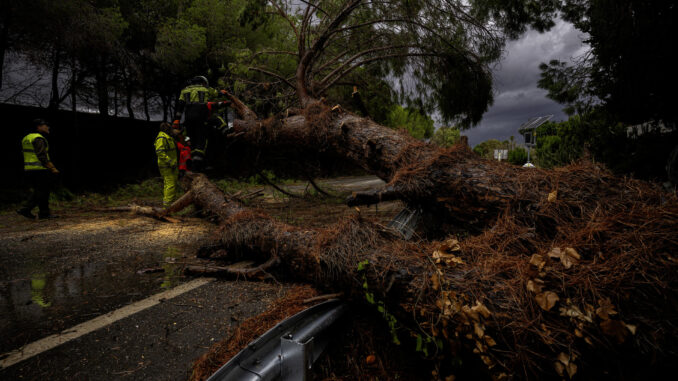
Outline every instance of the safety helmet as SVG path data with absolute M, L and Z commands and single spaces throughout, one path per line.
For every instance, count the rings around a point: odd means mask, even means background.
M 191 80 L 192 84 L 200 84 L 206 87 L 210 86 L 209 85 L 208 80 L 205 76 L 196 76 Z

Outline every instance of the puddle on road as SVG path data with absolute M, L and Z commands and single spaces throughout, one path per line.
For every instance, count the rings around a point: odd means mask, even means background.
M 95 262 L 78 266 L 60 273 L 49 273 L 50 269 L 34 265 L 29 267 L 30 278 L 17 279 L 0 284 L 0 354 L 16 349 L 33 341 L 55 333 L 161 291 L 175 286 L 184 281 L 181 271 L 181 265 L 173 262 L 182 254 L 177 247 L 168 247 L 159 259 L 157 253 L 147 253 L 119 262 Z M 163 272 L 137 274 L 138 270 L 161 265 Z

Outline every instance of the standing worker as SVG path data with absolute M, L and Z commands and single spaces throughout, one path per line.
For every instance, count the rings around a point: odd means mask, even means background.
M 186 126 L 188 135 L 191 139 L 192 143 L 192 163 L 194 171 L 201 171 L 205 166 L 205 153 L 207 142 L 207 132 L 206 123 L 209 116 L 208 102 L 217 95 L 215 90 L 209 89 L 207 77 L 202 76 L 197 76 L 190 81 L 188 86 L 181 91 L 176 107 L 174 125 L 178 127 L 182 114 L 184 114 L 184 125 Z
M 159 126 L 160 131 L 155 140 L 155 149 L 158 159 L 158 165 L 160 173 L 163 178 L 164 187 L 163 198 L 163 207 L 167 208 L 179 197 L 178 178 L 178 157 L 177 146 L 175 140 L 170 134 L 175 134 L 169 123 L 163 122 Z
M 36 219 L 31 210 L 38 205 L 39 209 L 38 218 L 43 219 L 54 218 L 49 209 L 49 196 L 54 176 L 60 173 L 49 158 L 49 145 L 45 136 L 50 134 L 50 128 L 48 123 L 42 119 L 35 119 L 33 122 L 33 132 L 25 136 L 22 141 L 22 145 L 24 160 L 24 169 L 27 182 L 31 185 L 33 192 L 22 208 L 16 211 L 17 213 L 31 219 Z
M 175 115 L 174 126 L 178 126 L 183 114 L 188 137 L 190 137 L 192 146 L 191 156 L 192 162 L 192 170 L 197 171 L 202 171 L 206 166 L 206 151 L 210 130 L 214 128 L 213 126 L 208 126 L 208 122 L 216 112 L 218 105 L 227 104 L 229 102 L 216 102 L 217 91 L 209 87 L 209 83 L 206 77 L 202 76 L 197 76 L 190 81 L 188 86 L 181 91 L 177 102 Z M 226 92 L 222 90 L 222 94 Z

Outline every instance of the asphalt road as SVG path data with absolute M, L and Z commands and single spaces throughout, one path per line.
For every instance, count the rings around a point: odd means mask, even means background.
M 200 245 L 210 241 L 214 225 L 194 217 L 177 224 L 162 223 L 149 218 L 120 214 L 95 213 L 81 210 L 68 212 L 59 219 L 48 221 L 30 221 L 9 211 L 0 215 L 0 295 L 0 380 L 35 379 L 63 380 L 116 379 L 162 380 L 185 380 L 189 377 L 192 362 L 212 344 L 228 336 L 230 331 L 243 320 L 263 312 L 273 300 L 283 295 L 288 286 L 261 282 L 197 281 L 178 274 L 182 259 L 192 256 Z M 367 190 L 384 183 L 375 177 L 352 177 L 320 181 L 321 185 L 338 192 Z M 165 271 L 140 274 L 138 270 L 159 266 Z M 178 295 L 170 295 L 178 286 L 191 288 Z M 291 185 L 292 190 L 303 191 L 304 185 Z

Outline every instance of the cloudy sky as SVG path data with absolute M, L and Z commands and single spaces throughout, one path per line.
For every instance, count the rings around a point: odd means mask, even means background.
M 547 33 L 542 34 L 531 30 L 518 40 L 509 42 L 503 59 L 494 69 L 494 80 L 495 102 L 486 113 L 479 125 L 462 133 L 468 136 L 471 147 L 488 139 L 506 140 L 513 135 L 519 143 L 523 142 L 517 131 L 521 124 L 533 117 L 554 114 L 553 120 L 563 120 L 568 118 L 562 111 L 563 106 L 547 98 L 546 91 L 536 87 L 540 72 L 538 67 L 540 63 L 555 59 L 569 61 L 585 52 L 587 47 L 582 41 L 585 36 L 570 24 L 561 21 Z

